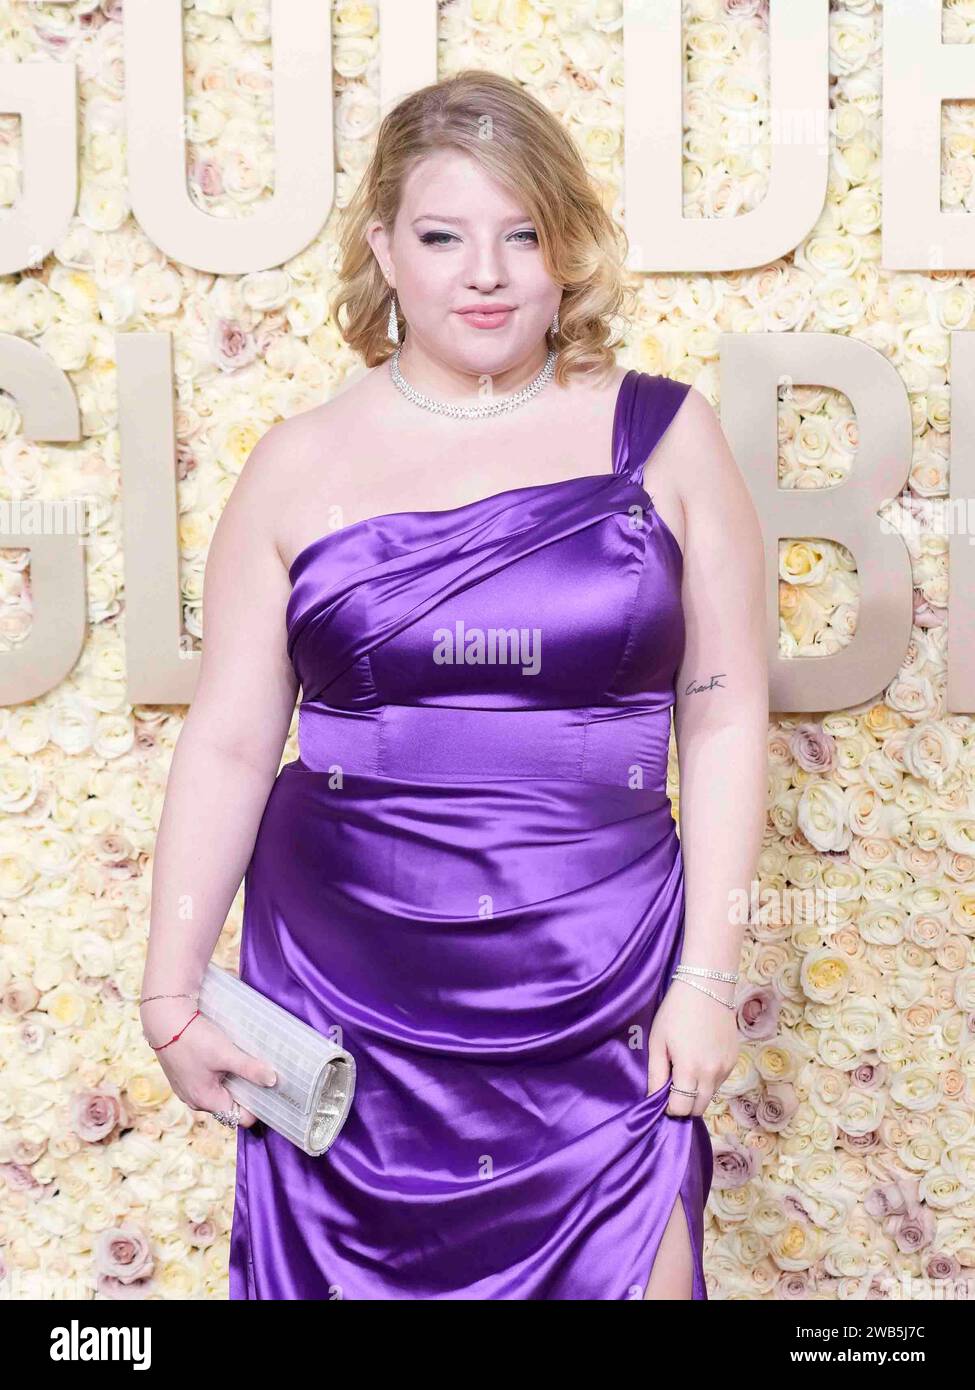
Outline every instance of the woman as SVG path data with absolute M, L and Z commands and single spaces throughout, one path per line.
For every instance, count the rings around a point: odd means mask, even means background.
M 198 688 L 174 757 L 156 855 L 142 1024 L 176 1093 L 195 1110 L 231 1110 L 221 1073 L 267 1074 L 202 1016 L 186 1024 L 223 920 L 245 873 L 241 977 L 353 1052 L 359 1070 L 352 1112 L 330 1152 L 315 1160 L 241 1111 L 230 1277 L 232 1299 L 706 1299 L 701 1244 L 712 1157 L 703 1112 L 738 1055 L 733 997 L 742 930 L 729 920 L 730 893 L 750 883 L 764 823 L 767 712 L 762 541 L 749 496 L 710 405 L 686 384 L 615 366 L 607 328 L 622 299 L 618 235 L 562 126 L 513 82 L 475 70 L 409 95 L 383 121 L 374 158 L 346 215 L 336 318 L 369 370 L 335 399 L 272 427 L 251 454 L 213 537 L 205 583 L 206 648 Z M 682 835 L 678 841 L 665 783 L 672 706 L 680 754 Z M 300 681 L 299 758 L 277 772 Z

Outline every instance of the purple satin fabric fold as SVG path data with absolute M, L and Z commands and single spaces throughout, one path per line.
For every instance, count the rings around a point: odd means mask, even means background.
M 231 1299 L 641 1299 L 674 1202 L 682 1201 L 691 1237 L 695 1299 L 704 1299 L 703 1212 L 713 1168 L 705 1120 L 666 1115 L 668 1083 L 647 1096 L 647 1036 L 681 950 L 684 912 L 682 859 L 666 785 L 670 715 L 683 641 L 680 548 L 642 488 L 642 467 L 686 394 L 682 384 L 630 371 L 617 399 L 612 473 L 509 491 L 448 512 L 394 513 L 346 528 L 307 546 L 292 565 L 287 647 L 302 684 L 298 759 L 283 766 L 269 796 L 246 875 L 241 977 L 354 1052 L 359 1073 L 351 1115 L 329 1153 L 313 1159 L 264 1126 L 240 1130 L 229 1283 Z M 540 662 L 432 661 L 435 644 L 487 627 L 540 634 Z

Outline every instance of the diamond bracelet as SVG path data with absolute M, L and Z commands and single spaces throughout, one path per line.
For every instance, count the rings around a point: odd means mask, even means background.
M 734 1010 L 736 1006 L 734 999 L 730 1001 L 723 999 L 713 991 L 691 979 L 675 971 L 672 978 L 681 981 L 707 995 L 729 1009 Z
M 712 970 L 683 964 L 679 964 L 676 968 L 678 972 L 735 983 L 738 981 L 739 976 L 738 972 L 729 972 L 717 970 Z

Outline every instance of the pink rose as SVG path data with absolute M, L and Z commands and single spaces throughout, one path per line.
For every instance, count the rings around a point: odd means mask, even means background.
M 200 158 L 193 163 L 191 172 L 190 181 L 195 184 L 206 197 L 219 197 L 225 189 L 219 164 L 211 158 Z
M 217 1239 L 218 1233 L 216 1224 L 212 1219 L 208 1218 L 198 1222 L 190 1222 L 188 1226 L 187 1241 L 191 1246 L 201 1249 L 209 1247 Z
M 786 1218 L 806 1224 L 812 1222 L 810 1213 L 797 1193 L 793 1191 L 785 1196 L 782 1202 L 782 1208 Z
M 889 1301 L 893 1295 L 890 1285 L 890 1277 L 886 1275 L 872 1275 L 868 1287 L 862 1295 L 862 1301 Z
M 188 478 L 194 476 L 199 469 L 199 461 L 192 445 L 179 439 L 176 445 L 176 476 L 179 481 L 184 481 Z
M 833 770 L 835 759 L 835 740 L 814 724 L 804 723 L 794 731 L 789 741 L 790 753 L 799 767 L 808 773 L 827 772 Z
M 256 356 L 256 347 L 252 336 L 233 321 L 218 318 L 210 328 L 210 345 L 218 365 L 224 371 L 231 371 L 239 369 L 250 364 Z
M 33 1174 L 29 1168 L 21 1164 L 9 1162 L 0 1163 L 0 1175 L 11 1192 L 27 1193 L 34 1197 L 41 1197 L 43 1190 L 42 1185 L 34 1178 Z
M 779 1132 L 785 1128 L 799 1106 L 794 1087 L 791 1083 L 776 1083 L 766 1087 L 757 1107 L 756 1118 L 758 1125 L 766 1131 Z
M 916 594 L 913 612 L 913 623 L 921 629 L 928 629 L 943 626 L 946 620 L 945 610 L 935 606 L 925 599 Z
M 5 989 L 0 997 L 0 1009 L 3 1013 L 16 1017 L 24 1014 L 36 1008 L 40 997 L 39 992 L 33 984 L 27 981 L 13 982 Z
M 768 18 L 768 0 L 724 0 L 724 7 L 726 12 L 730 17 L 746 19 L 758 16 Z
M 894 1217 L 887 1229 L 894 1239 L 898 1249 L 904 1253 L 912 1253 L 930 1245 L 934 1237 L 936 1226 L 934 1214 L 931 1210 L 922 1204 L 915 1204 L 901 1216 Z
M 150 755 L 156 753 L 158 746 L 158 740 L 155 734 L 142 723 L 136 725 L 133 741 L 134 748 L 138 753 Z
M 40 1051 L 43 1046 L 49 1030 L 46 1024 L 38 1018 L 25 1019 L 19 1030 L 19 1040 L 21 1048 L 28 1053 L 34 1053 Z
M 101 1232 L 95 1241 L 94 1252 L 95 1265 L 97 1274 L 127 1285 L 152 1276 L 154 1269 L 153 1261 L 147 1238 L 134 1227 L 120 1227 Z
M 138 861 L 131 841 L 115 832 L 110 832 L 97 837 L 93 845 L 93 853 L 102 866 L 111 867 L 127 867 L 131 870 Z
M 34 24 L 34 37 L 40 49 L 48 53 L 53 57 L 63 56 L 68 50 L 69 44 L 69 37 L 66 33 L 53 31 L 45 27 L 45 22 L 53 23 L 57 21 L 39 17 Z
M 739 1031 L 749 1040 L 764 1040 L 775 1036 L 778 1030 L 778 1024 L 781 1001 L 775 991 L 769 986 L 749 986 L 746 991 L 739 999 L 737 1005 L 737 1018 Z
M 281 328 L 276 328 L 265 320 L 255 333 L 255 345 L 257 353 L 261 358 L 265 358 L 274 345 L 285 335 Z
M 787 1301 L 803 1301 L 811 1297 L 815 1290 L 810 1277 L 807 1271 L 792 1271 L 782 1275 L 776 1284 L 773 1292 L 776 1298 Z
M 75 1133 L 85 1142 L 93 1143 L 101 1141 L 112 1135 L 123 1117 L 123 1110 L 117 1090 L 107 1088 L 102 1090 L 90 1090 L 75 1094 L 71 1101 L 71 1123 Z
M 100 994 L 102 999 L 114 1005 L 127 1003 L 122 994 L 117 981 L 113 980 L 104 980 L 101 985 Z
M 942 1280 L 953 1279 L 959 1276 L 961 1267 L 959 1262 L 955 1257 L 943 1252 L 934 1252 L 929 1255 L 925 1267 L 925 1272 L 928 1277 L 935 1280 Z
M 886 1082 L 887 1068 L 886 1064 L 865 1060 L 859 1063 L 850 1074 L 851 1084 L 864 1091 L 876 1091 Z
M 856 1154 L 863 1154 L 876 1151 L 881 1147 L 879 1136 L 879 1132 L 875 1130 L 862 1134 L 850 1135 L 844 1131 L 840 1131 L 837 1138 L 838 1146 L 845 1151 Z
M 917 1184 L 906 1178 L 873 1187 L 864 1197 L 864 1207 L 868 1214 L 876 1220 L 881 1221 L 889 1217 L 905 1215 L 911 1204 L 917 1202 Z
M 147 1298 L 152 1287 L 153 1281 L 152 1276 L 127 1283 L 115 1277 L 106 1275 L 98 1275 L 96 1282 L 96 1289 L 98 1294 L 108 1298 L 117 1299 L 139 1300 Z
M 728 1108 L 739 1128 L 750 1129 L 757 1129 L 757 1100 L 751 1095 L 729 1097 Z
M 712 1183 L 715 1189 L 733 1189 L 743 1186 L 752 1179 L 756 1171 L 756 1158 L 754 1150 L 745 1147 L 730 1135 L 725 1135 L 713 1142 L 713 1176 Z

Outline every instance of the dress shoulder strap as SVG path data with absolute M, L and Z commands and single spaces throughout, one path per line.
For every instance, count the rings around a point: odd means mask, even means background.
M 614 443 L 614 471 L 642 485 L 645 464 L 665 433 L 690 388 L 690 384 L 660 375 L 653 375 L 632 368 L 621 385 Z

